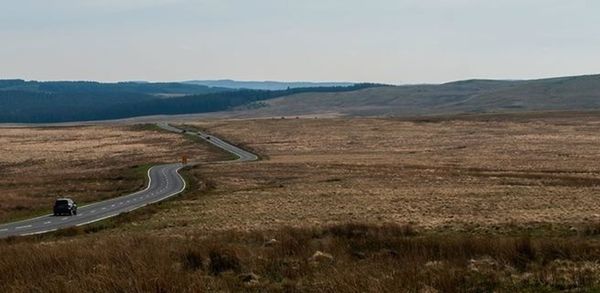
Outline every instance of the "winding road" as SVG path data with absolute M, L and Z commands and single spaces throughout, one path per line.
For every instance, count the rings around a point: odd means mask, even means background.
M 34 218 L 0 225 L 0 238 L 40 234 L 46 233 L 66 228 L 85 225 L 100 221 L 156 203 L 176 195 L 184 191 L 187 184 L 178 171 L 185 166 L 179 163 L 154 166 L 148 170 L 149 184 L 144 190 L 131 194 L 79 207 L 77 215 L 64 217 L 49 215 Z M 163 129 L 181 134 L 198 136 L 210 143 L 238 157 L 238 159 L 226 162 L 245 162 L 258 160 L 258 156 L 206 133 L 185 131 L 163 122 L 156 124 Z M 188 166 L 196 165 L 200 163 L 192 163 Z

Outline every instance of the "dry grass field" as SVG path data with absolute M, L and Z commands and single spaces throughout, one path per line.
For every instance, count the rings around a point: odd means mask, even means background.
M 14 239 L 0 242 L 0 291 L 5 292 L 247 292 L 532 292 L 553 292 L 557 291 L 596 292 L 600 289 L 600 247 L 597 241 L 591 241 L 587 238 L 543 238 L 449 235 L 420 235 L 406 226 L 386 225 L 337 225 L 332 227 L 284 229 L 270 232 L 231 232 L 206 235 L 197 231 L 184 237 L 176 235 L 165 237 L 145 232 L 109 233 L 93 234 L 82 237 L 52 238 Z
M 145 171 L 153 163 L 178 161 L 182 153 L 203 161 L 219 159 L 222 155 L 211 147 L 195 143 L 179 135 L 157 131 L 152 126 L 141 126 L 101 126 L 46 128 L 0 128 L 0 192 L 0 221 L 29 215 L 50 210 L 55 197 L 69 195 L 83 203 L 112 197 L 141 189 L 145 183 Z
M 183 172 L 191 187 L 181 196 L 101 223 L 59 231 L 50 235 L 0 240 L 0 292 L 62 292 L 66 290 L 104 292 L 150 292 L 506 292 L 600 291 L 600 207 L 598 203 L 600 176 L 596 161 L 600 148 L 600 116 L 595 114 L 487 116 L 446 119 L 406 120 L 375 118 L 224 120 L 185 122 L 190 127 L 201 128 L 260 153 L 263 161 L 226 164 L 208 162 Z M 154 147 L 170 148 L 164 137 Z M 212 154 L 212 158 L 228 156 Z
M 198 122 L 192 124 L 255 150 L 269 159 L 254 163 L 226 165 L 206 165 L 191 172 L 197 176 L 207 180 L 215 187 L 210 195 L 187 201 L 176 215 L 158 214 L 151 223 L 159 228 L 168 227 L 168 234 L 174 229 L 227 230 L 241 230 L 274 229 L 286 226 L 309 227 L 352 222 L 410 224 L 423 229 L 462 230 L 496 232 L 509 225 L 526 229 L 549 225 L 569 228 L 584 223 L 600 221 L 600 167 L 597 163 L 600 152 L 600 117 L 593 115 L 576 115 L 556 118 L 519 116 L 494 118 L 409 121 L 390 119 L 279 119 Z

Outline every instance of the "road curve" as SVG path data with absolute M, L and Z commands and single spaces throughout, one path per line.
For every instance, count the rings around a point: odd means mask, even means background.
M 156 124 L 162 129 L 174 132 L 179 133 L 200 137 L 207 142 L 212 144 L 216 146 L 237 156 L 239 158 L 233 162 L 242 162 L 255 161 L 259 159 L 257 155 L 242 149 L 236 146 L 226 142 L 216 137 L 200 131 L 197 132 L 187 131 L 174 127 L 164 122 Z M 233 161 L 226 161 L 231 162 Z
M 0 238 L 40 234 L 46 233 L 66 228 L 86 225 L 106 219 L 167 199 L 184 191 L 187 184 L 178 171 L 185 166 L 179 163 L 154 166 L 148 170 L 149 184 L 144 190 L 131 194 L 83 206 L 78 208 L 78 216 L 60 216 L 47 215 L 30 219 L 0 225 Z M 185 132 L 187 134 L 200 136 L 206 141 L 239 157 L 233 162 L 245 162 L 259 160 L 256 155 L 228 143 L 218 138 L 202 133 Z M 159 123 L 158 126 L 166 130 L 180 133 L 184 133 L 184 131 L 164 123 Z

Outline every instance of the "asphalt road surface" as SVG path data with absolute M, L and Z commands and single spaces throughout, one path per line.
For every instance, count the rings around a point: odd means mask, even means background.
M 12 236 L 19 236 L 41 234 L 76 226 L 82 226 L 113 217 L 166 199 L 181 193 L 186 188 L 186 183 L 178 171 L 185 166 L 181 164 L 168 164 L 151 167 L 148 172 L 149 183 L 146 189 L 132 194 L 80 207 L 76 216 L 58 216 L 48 215 L 16 222 L 0 225 L 0 238 Z M 211 135 L 197 132 L 185 132 L 185 134 L 198 136 L 210 143 L 239 157 L 233 162 L 244 162 L 258 160 L 257 156 Z M 166 123 L 159 123 L 158 126 L 166 130 L 184 134 L 183 130 L 173 127 Z
M 254 161 L 258 160 L 258 156 L 254 154 L 222 140 L 217 137 L 204 133 L 205 132 L 186 131 L 172 126 L 167 123 L 162 122 L 157 124 L 160 127 L 165 130 L 199 137 L 212 144 L 237 156 L 239 158 L 232 162 L 243 162 Z M 227 161 L 228 163 L 233 161 Z

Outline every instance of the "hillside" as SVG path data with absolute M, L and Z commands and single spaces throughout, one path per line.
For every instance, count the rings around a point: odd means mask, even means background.
M 484 80 L 467 80 L 435 85 L 386 86 L 373 84 L 360 84 L 343 87 L 337 86 L 323 87 L 287 88 L 283 90 L 271 90 L 231 89 L 182 83 L 149 83 L 45 82 L 14 80 L 0 80 L 0 123 L 37 123 L 104 120 L 145 116 L 208 113 L 219 112 L 220 116 L 251 117 L 327 114 L 358 116 L 402 116 L 443 115 L 469 113 L 488 113 L 589 110 L 600 109 L 600 75 L 580 76 L 520 81 Z
M 594 75 L 522 81 L 468 80 L 436 85 L 417 85 L 378 87 L 343 93 L 307 93 L 274 99 L 267 102 L 259 109 L 241 109 L 235 115 L 242 116 L 263 116 L 298 115 L 328 113 L 365 116 L 370 115 L 408 116 L 445 114 L 545 111 L 579 110 L 600 109 L 600 75 Z
M 328 92 L 351 91 L 374 86 L 367 84 L 345 87 L 300 88 L 277 91 L 253 90 L 236 90 L 178 83 L 131 83 L 63 82 L 45 82 L 14 80 L 0 80 L 0 123 L 42 123 L 105 120 L 144 116 L 205 113 L 230 110 L 236 107 L 253 103 L 257 106 L 264 100 L 307 92 Z

